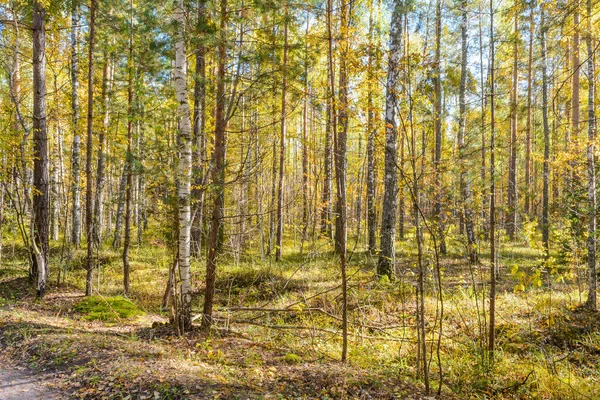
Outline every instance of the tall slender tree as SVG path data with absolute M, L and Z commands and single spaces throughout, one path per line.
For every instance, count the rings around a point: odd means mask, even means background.
M 49 228 L 49 195 L 48 184 L 49 178 L 48 161 L 47 108 L 46 98 L 47 94 L 46 83 L 46 48 L 45 17 L 46 11 L 40 1 L 34 1 L 33 8 L 32 36 L 33 42 L 33 123 L 32 127 L 34 144 L 33 151 L 34 162 L 33 179 L 34 190 L 33 194 L 32 239 L 33 263 L 32 274 L 35 278 L 36 284 L 36 292 L 38 297 L 43 297 L 46 291 L 48 274 Z
M 515 235 L 517 227 L 517 169 L 517 151 L 518 147 L 517 136 L 517 123 L 518 119 L 517 100 L 518 76 L 518 64 L 519 18 L 519 2 L 515 0 L 514 8 L 513 49 L 512 82 L 510 101 L 510 130 L 508 192 L 508 209 L 506 225 L 507 233 L 511 241 L 515 241 Z
M 395 0 L 390 26 L 389 54 L 386 87 L 385 123 L 386 127 L 384 177 L 384 193 L 380 237 L 380 249 L 377 267 L 377 274 L 393 280 L 395 261 L 395 233 L 397 202 L 397 134 L 396 111 L 398 107 L 398 90 L 400 66 L 400 61 L 403 53 L 402 40 L 403 0 Z
M 434 83 L 434 98 L 433 111 L 435 140 L 434 159 L 434 165 L 435 181 L 434 185 L 435 195 L 435 213 L 438 228 L 437 232 L 439 243 L 440 253 L 446 254 L 444 219 L 442 203 L 442 176 L 441 163 L 443 139 L 442 124 L 442 108 L 441 45 L 442 25 L 441 0 L 436 0 L 435 15 L 435 40 L 434 59 L 433 63 L 434 67 L 433 75 Z
M 226 100 L 225 95 L 225 72 L 227 52 L 227 25 L 228 21 L 227 6 L 227 0 L 220 0 L 220 17 L 217 62 L 217 78 L 215 120 L 214 148 L 213 152 L 214 166 L 212 170 L 212 181 L 215 188 L 214 200 L 209 235 L 206 275 L 206 285 L 203 309 L 202 328 L 210 329 L 212 322 L 212 312 L 215 287 L 217 260 L 220 248 L 219 241 L 219 233 L 222 228 L 225 196 L 225 165 L 226 127 L 227 121 L 225 113 Z
M 287 121 L 287 88 L 288 48 L 288 30 L 289 20 L 287 1 L 284 7 L 285 8 L 284 19 L 284 32 L 283 55 L 282 66 L 281 95 L 281 110 L 280 127 L 279 150 L 279 171 L 278 180 L 277 213 L 276 219 L 277 227 L 275 251 L 275 260 L 280 262 L 282 253 L 283 241 L 284 220 L 283 215 L 283 200 L 285 187 L 284 186 L 286 143 Z
M 88 49 L 88 88 L 87 127 L 86 169 L 86 237 L 87 241 L 86 286 L 85 292 L 88 297 L 92 294 L 92 283 L 94 263 L 93 255 L 94 245 L 94 241 L 93 236 L 94 228 L 93 209 L 94 211 L 93 182 L 92 170 L 93 138 L 93 115 L 94 103 L 93 92 L 94 62 L 95 28 L 96 0 L 90 0 L 89 40 Z
M 80 151 L 81 141 L 79 129 L 79 98 L 78 94 L 79 86 L 79 45 L 80 11 L 79 0 L 72 0 L 72 16 L 71 39 L 71 97 L 72 119 L 73 138 L 72 151 L 72 216 L 71 241 L 77 248 L 80 244 L 81 230 L 81 215 L 80 160 Z
M 545 5 L 541 4 L 540 44 L 541 50 L 542 89 L 542 114 L 544 142 L 543 175 L 543 198 L 541 224 L 543 245 L 546 258 L 549 257 L 549 202 L 550 178 L 550 130 L 548 110 L 548 87 L 546 33 L 547 27 L 545 20 Z
M 179 162 L 177 183 L 178 213 L 178 262 L 179 268 L 180 294 L 177 324 L 185 331 L 191 329 L 191 289 L 190 256 L 191 209 L 190 204 L 191 197 L 192 144 L 192 131 L 190 117 L 190 109 L 188 101 L 186 55 L 185 32 L 185 8 L 183 0 L 177 0 L 175 6 L 173 17 L 176 24 L 175 31 L 175 59 L 174 80 L 178 109 L 178 146 Z
M 459 122 L 457 139 L 459 151 L 459 162 L 460 186 L 463 204 L 462 210 L 467 242 L 467 251 L 470 262 L 475 263 L 477 259 L 475 236 L 471 205 L 471 187 L 466 174 L 467 168 L 465 164 L 466 158 L 465 138 L 466 132 L 466 90 L 468 66 L 468 25 L 467 0 L 461 0 L 461 69 L 459 93 Z
M 597 297 L 596 246 L 597 248 L 596 235 L 597 205 L 596 192 L 596 169 L 595 156 L 596 148 L 595 144 L 596 136 L 595 91 L 595 72 L 594 53 L 592 33 L 592 0 L 587 0 L 587 15 L 586 38 L 585 36 L 587 51 L 588 101 L 588 133 L 587 156 L 588 192 L 588 237 L 587 241 L 588 263 L 588 274 L 589 278 L 587 305 L 591 309 L 595 310 L 597 306 Z

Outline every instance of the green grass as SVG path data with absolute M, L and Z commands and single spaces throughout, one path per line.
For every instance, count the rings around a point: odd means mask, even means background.
M 129 319 L 145 314 L 132 301 L 120 296 L 113 297 L 91 296 L 74 305 L 73 311 L 84 315 L 84 319 L 91 321 L 98 320 L 109 322 L 114 322 L 123 319 Z

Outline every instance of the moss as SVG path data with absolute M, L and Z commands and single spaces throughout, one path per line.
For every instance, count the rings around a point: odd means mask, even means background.
M 287 353 L 286 355 L 282 357 L 282 361 L 288 364 L 298 364 L 302 362 L 302 358 L 299 356 L 293 353 Z
M 73 307 L 74 311 L 85 315 L 85 320 L 90 320 L 115 321 L 121 319 L 128 319 L 145 314 L 133 302 L 120 296 L 113 297 L 91 296 L 92 297 L 87 297 Z

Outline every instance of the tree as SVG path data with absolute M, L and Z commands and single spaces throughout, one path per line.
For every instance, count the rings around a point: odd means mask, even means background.
M 543 199 L 541 223 L 543 245 L 546 258 L 549 258 L 549 205 L 550 165 L 550 131 L 548 111 L 548 86 L 547 63 L 546 32 L 548 28 L 545 22 L 545 15 L 544 4 L 541 4 L 541 11 L 540 39 L 541 53 L 542 85 L 542 114 L 543 124 L 544 146 L 543 171 Z
M 127 127 L 127 146 L 125 164 L 125 216 L 124 243 L 122 256 L 123 262 L 123 274 L 124 292 L 127 294 L 130 290 L 130 271 L 129 254 L 131 238 L 131 221 L 132 207 L 133 185 L 133 135 L 134 111 L 134 58 L 133 48 L 134 44 L 133 19 L 133 4 L 131 1 L 130 6 L 130 16 L 129 51 L 127 65 L 127 73 L 128 77 L 127 86 L 127 112 L 128 116 Z
M 596 171 L 595 154 L 596 148 L 595 144 L 596 136 L 595 95 L 595 76 L 594 53 L 592 38 L 592 0 L 587 0 L 587 18 L 586 39 L 587 54 L 588 98 L 588 141 L 587 148 L 588 202 L 588 236 L 587 240 L 588 264 L 588 277 L 589 275 L 587 306 L 595 311 L 597 305 L 596 294 L 597 284 L 596 261 L 596 218 L 597 213 L 596 186 Z
M 220 248 L 219 241 L 219 233 L 222 228 L 224 207 L 225 163 L 226 120 L 225 109 L 226 102 L 225 95 L 225 72 L 227 41 L 227 0 L 220 0 L 220 17 L 217 66 L 217 81 L 215 119 L 214 150 L 214 167 L 212 171 L 212 180 L 215 190 L 209 235 L 207 263 L 206 270 L 206 285 L 203 310 L 202 327 L 209 330 L 212 323 L 212 312 L 215 287 L 217 260 Z
M 444 219 L 442 205 L 442 186 L 441 181 L 442 177 L 441 164 L 443 135 L 442 128 L 442 98 L 441 75 L 441 36 L 442 32 L 441 19 L 441 0 L 436 0 L 435 23 L 435 32 L 434 69 L 433 73 L 434 83 L 434 98 L 433 111 L 435 138 L 434 163 L 435 177 L 434 189 L 435 191 L 435 211 L 438 227 L 438 235 L 440 250 L 442 254 L 446 254 Z
M 79 247 L 81 234 L 80 173 L 80 146 L 79 117 L 79 101 L 78 97 L 79 83 L 79 57 L 78 53 L 79 49 L 79 30 L 80 26 L 79 5 L 78 0 L 72 0 L 72 16 L 71 39 L 71 97 L 73 139 L 72 150 L 72 219 L 71 242 L 77 247 Z
M 93 142 L 93 110 L 94 106 L 93 89 L 94 61 L 95 29 L 95 22 L 96 4 L 95 0 L 90 0 L 89 42 L 88 53 L 88 98 L 87 121 L 87 137 L 86 160 L 86 228 L 87 250 L 87 263 L 86 268 L 87 272 L 86 281 L 86 296 L 92 295 L 92 282 L 94 263 L 93 255 L 94 245 L 94 240 L 93 235 L 95 222 L 93 217 L 94 203 L 93 193 L 92 189 L 93 185 L 92 166 Z
M 33 40 L 33 123 L 32 127 L 34 143 L 33 153 L 34 159 L 33 182 L 34 187 L 33 198 L 32 238 L 31 239 L 33 256 L 32 274 L 36 280 L 36 288 L 37 296 L 42 298 L 46 290 L 48 273 L 49 227 L 49 196 L 48 183 L 49 179 L 47 137 L 46 76 L 46 60 L 45 9 L 39 1 L 34 1 L 33 10 L 32 36 Z
M 496 225 L 496 206 L 495 163 L 495 61 L 494 15 L 494 1 L 490 0 L 489 4 L 490 16 L 490 84 L 490 165 L 490 210 L 489 214 L 490 248 L 490 276 L 489 307 L 489 318 L 488 345 L 489 361 L 493 364 L 495 345 L 495 311 L 496 289 L 496 235 L 495 231 Z
M 380 237 L 380 250 L 377 268 L 377 276 L 387 276 L 390 280 L 394 277 L 395 255 L 395 233 L 397 202 L 397 134 L 396 111 L 398 107 L 398 88 L 401 56 L 403 51 L 402 44 L 402 32 L 403 4 L 402 0 L 395 0 L 390 26 L 390 33 L 388 67 L 386 85 L 385 123 L 386 127 L 385 154 L 384 185 L 384 193 Z
M 185 10 L 183 0 L 176 1 L 173 17 L 176 24 L 175 29 L 175 59 L 174 80 L 178 109 L 178 147 L 179 161 L 177 186 L 178 210 L 178 257 L 180 288 L 179 309 L 177 315 L 177 323 L 183 331 L 191 330 L 191 289 L 190 256 L 191 210 L 190 204 L 191 190 L 192 151 L 191 146 L 192 132 L 190 118 L 190 109 L 188 101 L 185 34 Z
M 282 65 L 281 96 L 281 108 L 279 148 L 279 170 L 277 194 L 277 214 L 276 218 L 277 228 L 275 250 L 275 260 L 280 262 L 282 253 L 283 241 L 283 231 L 284 227 L 283 212 L 283 208 L 285 163 L 287 120 L 286 109 L 287 103 L 286 99 L 287 93 L 287 79 L 288 57 L 288 17 L 287 4 L 286 2 L 285 9 L 283 56 Z
M 460 185 L 463 204 L 463 217 L 466 233 L 468 257 L 471 263 L 475 263 L 477 258 L 474 227 L 471 206 L 471 188 L 466 175 L 466 167 L 465 163 L 466 159 L 465 137 L 466 133 L 466 93 L 468 53 L 468 25 L 467 4 L 467 0 L 461 0 L 461 69 L 459 95 L 459 122 L 457 139 L 459 155 L 459 163 Z
M 518 119 L 517 104 L 518 70 L 518 55 L 519 27 L 518 20 L 519 10 L 517 1 L 515 1 L 514 8 L 513 51 L 512 84 L 510 99 L 510 147 L 509 166 L 508 189 L 508 209 L 506 225 L 507 229 L 507 233 L 511 241 L 515 241 L 515 234 L 517 227 L 517 140 L 517 123 Z
M 376 217 L 375 198 L 376 173 L 375 168 L 375 139 L 377 128 L 375 125 L 375 109 L 373 101 L 374 94 L 375 78 L 373 71 L 374 67 L 374 55 L 375 49 L 373 41 L 374 32 L 373 21 L 373 0 L 369 0 L 369 34 L 367 76 L 367 177 L 367 198 L 367 223 L 368 249 L 370 254 L 374 256 L 376 249 L 376 228 L 377 222 Z

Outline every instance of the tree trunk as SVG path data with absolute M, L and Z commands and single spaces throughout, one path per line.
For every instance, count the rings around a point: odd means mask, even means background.
M 336 178 L 336 244 L 336 250 L 340 257 L 342 297 L 342 348 L 341 361 L 345 363 L 347 358 L 348 336 L 347 303 L 346 251 L 347 223 L 347 205 L 346 186 L 347 158 L 346 154 L 348 122 L 348 102 L 347 59 L 349 50 L 348 33 L 350 14 L 350 8 L 346 0 L 341 0 L 340 9 L 340 62 L 339 85 L 339 130 L 334 141 L 335 147 L 334 151 Z
M 375 81 L 375 77 L 373 72 L 374 66 L 374 54 L 375 50 L 373 40 L 374 35 L 373 18 L 373 0 L 369 0 L 369 39 L 367 77 L 367 141 L 367 174 L 366 179 L 367 215 L 367 224 L 368 250 L 370 255 L 374 255 L 376 251 L 376 227 L 375 190 L 376 181 L 375 160 L 375 138 L 376 134 L 375 115 L 373 100 Z
M 477 256 L 471 204 L 472 197 L 471 188 L 466 175 L 467 168 L 466 163 L 466 150 L 465 146 L 466 124 L 466 84 L 468 68 L 468 36 L 467 38 L 468 27 L 467 0 L 462 0 L 461 3 L 461 70 L 459 94 L 459 121 L 457 142 L 458 140 L 460 185 L 463 205 L 462 210 L 462 215 L 465 228 L 467 243 L 467 252 L 470 263 L 475 263 L 477 260 Z
M 310 15 L 307 10 L 306 21 L 305 42 L 304 73 L 303 113 L 302 118 L 302 183 L 303 191 L 302 228 L 302 243 L 309 238 L 307 236 L 308 231 L 309 217 L 309 184 L 308 179 L 309 175 L 308 156 L 308 134 L 307 130 L 308 118 L 308 96 L 309 82 L 308 59 L 309 55 L 308 50 L 308 37 L 309 31 Z
M 127 139 L 126 166 L 125 207 L 125 218 L 124 241 L 124 246 L 122 255 L 123 263 L 123 275 L 124 291 L 127 295 L 130 290 L 130 275 L 129 252 L 131 237 L 131 227 L 133 184 L 133 157 L 132 148 L 134 111 L 133 96 L 134 75 L 133 44 L 133 7 L 131 6 L 129 45 L 129 53 L 127 66 L 128 72 L 128 112 Z
M 282 77 L 281 112 L 281 122 L 279 156 L 279 175 L 278 180 L 277 213 L 276 219 L 277 227 L 275 250 L 275 260 L 280 262 L 283 243 L 283 230 L 284 226 L 283 213 L 284 180 L 285 166 L 286 137 L 287 123 L 286 107 L 287 85 L 288 48 L 288 19 L 287 2 L 286 4 L 284 22 L 284 41 L 283 54 Z
M 533 41 L 535 24 L 534 26 L 534 19 L 533 2 L 530 7 L 529 35 L 528 58 L 528 70 L 527 109 L 526 132 L 525 174 L 525 198 L 524 213 L 531 219 L 531 146 L 532 142 L 531 138 L 532 128 L 532 92 L 533 74 L 532 70 L 533 62 Z
M 32 238 L 31 238 L 33 250 L 35 256 L 32 270 L 36 279 L 36 291 L 39 298 L 43 297 L 46 289 L 48 272 L 49 228 L 49 202 L 48 179 L 49 181 L 47 138 L 46 74 L 45 23 L 45 10 L 39 1 L 34 1 L 32 30 L 33 48 L 33 127 L 34 141 L 33 156 L 34 160 L 33 183 L 34 187 L 33 198 Z
M 596 180 L 595 175 L 596 171 L 595 158 L 596 117 L 595 114 L 595 77 L 594 50 L 592 40 L 592 0 L 587 0 L 587 20 L 586 44 L 588 56 L 587 63 L 588 87 L 588 134 L 587 157 L 588 191 L 588 238 L 587 242 L 588 258 L 588 268 L 589 280 L 587 305 L 590 309 L 595 310 L 597 305 L 597 299 L 596 291 L 597 285 L 596 262 L 596 220 L 597 216 L 596 191 Z
M 517 228 L 517 167 L 516 163 L 517 159 L 517 123 L 518 119 L 517 106 L 518 67 L 518 37 L 519 33 L 518 20 L 518 4 L 515 4 L 514 16 L 513 45 L 513 57 L 512 86 L 510 100 L 510 149 L 508 187 L 508 210 L 506 224 L 507 235 L 511 241 L 515 241 L 515 235 Z
M 227 0 L 220 0 L 220 20 L 217 67 L 217 81 L 215 119 L 214 152 L 214 168 L 212 172 L 212 180 L 215 188 L 214 201 L 209 236 L 209 243 L 206 272 L 206 285 L 203 311 L 202 328 L 209 330 L 212 324 L 212 312 L 215 287 L 217 259 L 220 250 L 219 239 L 219 234 L 222 229 L 224 208 L 224 194 L 226 137 L 225 92 L 225 71 L 227 40 Z
M 489 219 L 490 261 L 490 276 L 489 309 L 489 315 L 488 348 L 490 362 L 493 363 L 495 346 L 495 310 L 496 288 L 496 236 L 495 232 L 496 224 L 495 193 L 495 118 L 495 50 L 494 27 L 494 11 L 493 0 L 490 0 L 489 6 L 490 10 L 490 168 L 490 208 Z
M 546 259 L 549 257 L 549 186 L 550 172 L 549 168 L 550 158 L 550 132 L 548 110 L 548 87 L 547 64 L 546 33 L 547 27 L 545 24 L 545 14 L 543 6 L 541 9 L 541 35 L 540 33 L 542 80 L 542 114 L 543 122 L 544 144 L 543 175 L 543 205 L 541 222 L 542 234 L 542 240 Z
M 343 184 L 337 181 L 338 201 L 336 202 L 335 235 L 335 247 L 336 253 L 341 254 L 346 251 L 345 247 L 347 231 L 347 212 L 346 205 L 347 201 L 346 186 L 346 148 L 348 125 L 348 73 L 347 69 L 348 57 L 348 30 L 349 8 L 347 0 L 341 0 L 340 9 L 340 27 L 339 50 L 339 86 L 338 91 L 339 105 L 338 103 L 337 131 L 334 131 L 334 154 L 336 169 L 341 171 L 337 174 L 342 177 Z
M 184 331 L 191 330 L 191 288 L 190 255 L 191 210 L 190 203 L 191 198 L 192 142 L 192 132 L 190 118 L 190 109 L 188 101 L 185 33 L 185 9 L 183 0 L 177 0 L 174 11 L 175 31 L 175 61 L 174 80 L 178 109 L 178 147 L 179 159 L 177 196 L 178 200 L 178 259 L 180 287 L 179 292 L 180 297 L 177 319 L 178 326 L 182 327 Z
M 197 27 L 201 42 L 197 44 L 195 57 L 196 61 L 194 96 L 193 136 L 194 146 L 194 188 L 192 191 L 192 197 L 194 206 L 191 236 L 192 246 L 192 251 L 199 255 L 201 251 L 202 236 L 204 220 L 204 207 L 205 189 L 204 189 L 206 169 L 206 134 L 205 130 L 206 120 L 206 46 L 204 45 L 206 28 L 206 0 L 202 0 L 198 2 L 197 18 Z
M 98 146 L 96 180 L 96 200 L 94 206 L 94 214 L 93 237 L 97 246 L 101 246 L 104 223 L 104 189 L 106 178 L 106 140 L 110 124 L 109 96 L 109 92 L 111 69 L 111 60 L 109 55 L 105 53 L 105 63 L 103 68 L 102 87 L 102 107 L 104 115 L 103 118 L 103 126 L 98 135 Z
M 397 95 L 401 55 L 403 51 L 402 44 L 402 34 L 403 4 L 402 0 L 395 0 L 390 27 L 389 55 L 386 88 L 385 125 L 386 138 L 385 143 L 384 186 L 384 193 L 380 235 L 380 249 L 377 270 L 377 276 L 387 276 L 391 281 L 394 277 L 395 255 L 395 232 L 397 205 L 397 166 L 397 135 L 396 112 L 398 105 L 398 99 Z
M 436 0 L 435 50 L 434 61 L 434 108 L 435 152 L 434 157 L 435 181 L 434 185 L 435 195 L 435 216 L 437 220 L 440 251 L 441 254 L 446 254 L 444 219 L 442 204 L 443 190 L 441 181 L 442 179 L 441 163 L 443 134 L 442 133 L 442 100 L 441 77 L 441 62 L 440 58 L 441 50 L 441 0 Z
M 72 153 L 72 212 L 71 243 L 78 247 L 80 244 L 81 231 L 80 168 L 80 144 L 79 119 L 79 102 L 78 97 L 79 79 L 79 59 L 78 55 L 79 27 L 80 21 L 78 0 L 72 0 L 72 19 L 71 42 L 71 71 L 72 119 L 73 138 Z
M 95 0 L 90 0 L 90 7 L 89 36 L 88 59 L 88 98 L 87 121 L 87 137 L 86 160 L 86 234 L 87 244 L 86 287 L 85 291 L 87 296 L 92 295 L 92 283 L 94 263 L 93 256 L 94 241 L 93 238 L 93 228 L 94 222 L 93 218 L 94 202 L 92 187 L 93 186 L 92 165 L 93 143 L 93 85 L 94 63 L 95 27 L 95 20 L 96 4 Z
M 321 200 L 322 204 L 320 228 L 321 233 L 331 239 L 332 231 L 331 222 L 332 218 L 331 211 L 332 174 L 332 131 L 333 121 L 331 96 L 334 96 L 332 91 L 327 95 L 326 112 L 325 138 L 324 149 L 324 176 L 322 196 Z

